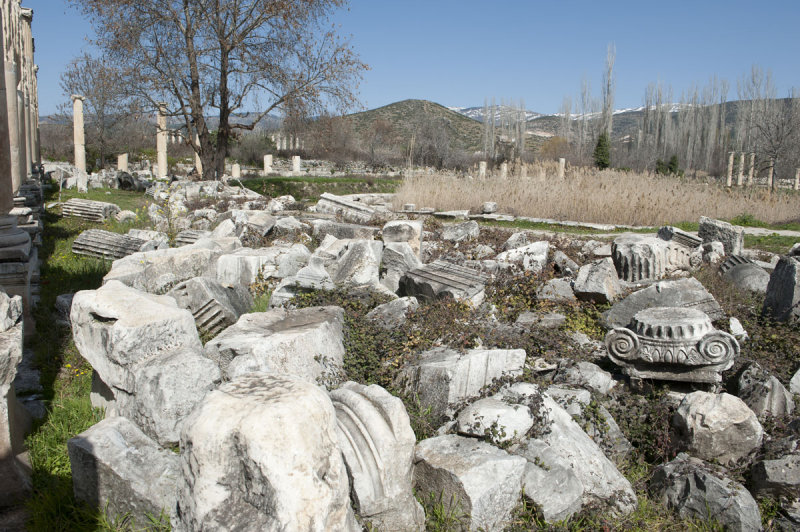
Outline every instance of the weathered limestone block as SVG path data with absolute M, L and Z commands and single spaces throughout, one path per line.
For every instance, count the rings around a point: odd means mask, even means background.
M 672 420 L 680 439 L 678 440 L 690 454 L 707 461 L 713 460 L 723 465 L 732 465 L 746 458 L 761 446 L 764 431 L 755 414 L 741 399 L 726 393 L 717 395 L 701 391 L 697 391 L 684 396 Z
M 192 278 L 214 273 L 218 257 L 224 253 L 228 247 L 225 242 L 200 240 L 194 244 L 182 247 L 135 253 L 113 262 L 110 272 L 103 279 L 104 283 L 119 281 L 131 287 L 151 293 L 165 293 L 179 283 Z
M 384 245 L 381 267 L 382 273 L 381 284 L 393 292 L 399 290 L 400 280 L 408 271 L 422 267 L 422 263 L 408 242 L 391 242 Z
M 266 210 L 271 213 L 274 214 L 284 211 L 289 210 L 293 205 L 297 203 L 296 199 L 291 195 L 285 195 L 270 199 L 267 205 Z
M 570 360 L 566 360 L 559 364 L 559 368 L 552 380 L 557 383 L 567 383 L 575 386 L 579 386 L 602 395 L 607 395 L 616 384 L 611 374 L 595 364 L 584 361 L 574 362 Z
M 181 427 L 185 419 L 208 392 L 216 388 L 221 381 L 221 373 L 215 362 L 203 356 L 201 349 L 178 349 L 154 358 L 149 359 L 137 365 L 134 373 L 135 391 L 132 395 L 114 388 L 116 403 L 114 407 L 117 414 L 127 417 L 136 423 L 145 433 L 165 447 L 176 444 L 179 440 Z
M 30 467 L 24 445 L 24 439 L 30 423 L 30 416 L 26 414 L 21 404 L 17 401 L 13 383 L 17 374 L 18 367 L 23 357 L 23 310 L 22 299 L 18 296 L 12 298 L 0 290 L 0 508 L 21 502 L 30 491 Z
M 187 230 L 180 231 L 176 236 L 175 241 L 175 245 L 179 247 L 193 244 L 201 239 L 207 238 L 211 236 L 211 232 L 206 230 L 185 229 Z
M 522 372 L 526 355 L 524 350 L 474 349 L 462 354 L 447 348 L 436 348 L 420 355 L 419 360 L 408 365 L 403 372 L 406 391 L 417 396 L 424 408 L 431 407 L 433 418 L 440 419 L 452 413 L 451 407 L 460 401 L 478 396 L 481 389 L 495 380 L 505 376 L 519 376 Z
M 583 485 L 569 466 L 551 458 L 545 466 L 529 462 L 526 465 L 525 471 L 522 482 L 525 497 L 540 508 L 545 522 L 550 523 L 564 520 L 581 510 L 582 506 Z
M 637 498 L 630 483 L 606 456 L 600 448 L 559 404 L 548 395 L 543 393 L 534 385 L 526 383 L 517 383 L 500 392 L 520 396 L 538 396 L 541 400 L 529 403 L 538 405 L 537 417 L 542 417 L 548 421 L 547 428 L 541 435 L 535 435 L 513 452 L 525 458 L 530 462 L 569 468 L 575 475 L 583 487 L 582 500 L 584 504 L 591 505 L 609 506 L 613 513 L 628 514 L 636 508 Z
M 800 455 L 791 454 L 772 460 L 762 460 L 755 463 L 751 470 L 750 483 L 754 493 L 761 495 L 770 495 L 774 497 L 783 497 L 796 498 L 800 492 Z
M 323 193 L 315 207 L 316 212 L 333 214 L 341 217 L 344 221 L 360 224 L 364 224 L 368 223 L 377 217 L 377 213 L 375 209 L 363 203 L 349 200 L 345 198 L 328 193 Z
M 496 444 L 502 444 L 522 440 L 533 426 L 534 421 L 526 405 L 510 404 L 502 400 L 502 397 L 488 397 L 477 401 L 464 408 L 458 415 L 456 427 L 459 433 L 467 436 L 484 437 Z
M 770 276 L 763 308 L 763 313 L 779 321 L 796 320 L 800 315 L 800 263 L 795 257 L 783 256 L 779 260 L 774 270 Z
M 400 279 L 400 295 L 413 296 L 421 300 L 431 301 L 436 299 L 449 298 L 461 301 L 466 301 L 478 306 L 483 300 L 485 295 L 484 291 L 488 276 L 470 268 L 462 267 L 446 261 L 438 260 L 408 272 Z
M 251 210 L 233 209 L 222 215 L 228 217 L 235 224 L 237 236 L 244 236 L 248 234 L 252 234 L 259 237 L 263 237 L 271 231 L 276 224 L 276 218 L 266 211 L 260 210 Z
M 536 295 L 539 300 L 560 301 L 574 301 L 577 299 L 573 291 L 571 283 L 568 279 L 551 279 L 537 289 Z
M 111 218 L 121 210 L 117 205 L 110 203 L 78 198 L 71 198 L 62 205 L 62 216 L 78 217 L 89 221 L 98 222 L 103 222 Z
M 180 474 L 179 455 L 162 448 L 141 431 L 134 423 L 123 417 L 113 417 L 101 421 L 67 442 L 68 446 L 75 497 L 112 516 L 129 515 L 136 526 L 145 527 L 150 523 L 148 515 L 158 517 L 163 510 L 168 514 L 173 510 L 177 497 L 176 487 Z
M 72 331 L 76 347 L 107 385 L 123 390 L 131 394 L 135 393 L 134 367 L 140 363 L 178 349 L 203 350 L 191 312 L 179 308 L 173 298 L 148 294 L 124 285 L 118 281 L 111 280 L 96 290 L 77 292 L 74 297 L 71 312 Z
M 248 290 L 242 285 L 235 285 L 231 287 L 226 287 L 212 279 L 204 277 L 197 277 L 181 283 L 172 289 L 167 295 L 175 299 L 179 307 L 189 310 L 194 317 L 198 330 L 204 333 L 216 334 L 237 321 L 241 315 L 250 311 L 253 305 L 253 299 Z
M 667 257 L 667 274 L 671 273 L 677 270 L 693 270 L 699 268 L 702 263 L 702 254 L 700 247 L 702 243 L 701 239 L 689 233 L 672 226 L 664 226 L 658 232 L 658 237 L 668 242 Z
M 765 294 L 769 285 L 770 274 L 751 260 L 738 255 L 731 255 L 721 264 L 720 269 L 724 279 L 732 283 L 741 289 L 753 291 L 760 293 Z
M 382 230 L 382 237 L 385 244 L 400 242 L 408 243 L 415 255 L 419 258 L 421 255 L 421 248 L 423 225 L 422 220 L 394 220 L 386 223 Z
M 741 254 L 744 246 L 743 243 L 744 231 L 742 227 L 733 225 L 726 222 L 701 216 L 699 225 L 698 236 L 705 243 L 718 241 L 723 243 L 725 254 L 733 254 L 737 255 Z
M 332 290 L 336 288 L 330 276 L 323 266 L 323 262 L 321 258 L 312 256 L 309 260 L 309 263 L 298 271 L 296 275 L 285 278 L 278 283 L 272 293 L 270 298 L 269 305 L 272 308 L 282 305 L 300 293 L 316 290 Z
M 402 325 L 406 321 L 407 313 L 416 311 L 419 306 L 417 299 L 413 297 L 403 297 L 377 306 L 368 313 L 367 312 L 366 318 L 373 321 L 380 326 L 389 330 L 394 329 Z
M 668 245 L 666 241 L 656 237 L 641 235 L 624 235 L 615 239 L 612 244 L 612 258 L 619 278 L 629 282 L 635 282 L 660 279 L 665 276 L 668 264 Z
M 721 373 L 730 368 L 739 352 L 739 342 L 729 333 L 714 329 L 710 318 L 704 313 L 696 309 L 676 307 L 652 307 L 636 313 L 628 328 L 615 328 L 606 335 L 605 341 L 610 359 L 620 366 L 627 375 L 636 378 L 712 383 L 721 382 Z
M 441 239 L 444 240 L 454 242 L 461 242 L 476 238 L 479 236 L 480 231 L 478 223 L 474 221 L 469 221 L 461 223 L 447 226 L 442 230 Z
M 761 530 L 761 517 L 758 505 L 748 491 L 740 484 L 714 472 L 710 466 L 697 459 L 681 453 L 673 460 L 656 468 L 649 486 L 650 491 L 665 505 L 676 510 L 680 517 L 707 520 L 715 519 L 727 530 L 745 532 Z
M 182 477 L 178 483 L 178 504 L 172 521 L 175 531 L 210 530 L 300 530 L 316 532 L 358 530 L 350 507 L 348 478 L 338 440 L 335 410 L 326 393 L 315 385 L 294 377 L 257 374 L 248 374 L 225 384 L 209 395 L 187 420 L 181 438 L 181 457 Z
M 380 280 L 379 275 L 383 251 L 383 245 L 382 241 L 362 240 L 356 240 L 351 242 L 335 264 L 335 268 L 329 269 L 333 281 L 338 284 L 347 284 L 357 286 L 377 286 Z
M 277 218 L 273 231 L 275 235 L 281 236 L 290 235 L 297 235 L 301 238 L 307 238 L 309 242 L 311 239 L 307 233 L 311 232 L 311 226 L 298 220 L 293 216 L 284 216 Z
M 306 265 L 311 255 L 307 248 L 301 244 L 278 244 L 270 247 L 257 249 L 243 248 L 233 253 L 219 256 L 216 267 L 216 278 L 221 284 L 229 286 L 239 285 L 250 286 L 260 277 L 264 280 L 271 278 L 281 279 L 295 275 L 302 267 Z
M 313 236 L 321 240 L 329 234 L 338 239 L 371 239 L 379 232 L 379 228 L 371 226 L 343 223 L 330 220 L 310 220 L 313 230 Z
M 471 531 L 482 530 L 502 530 L 518 501 L 527 461 L 521 457 L 513 456 L 489 444 L 456 435 L 445 435 L 421 441 L 417 446 L 414 473 L 414 481 L 417 492 L 424 498 L 433 497 L 435 501 L 441 500 L 445 511 L 460 516 L 463 528 Z
M 706 314 L 714 321 L 725 317 L 723 310 L 718 303 L 696 278 L 687 278 L 673 281 L 662 281 L 631 294 L 607 311 L 603 313 L 603 319 L 607 328 L 628 326 L 636 313 L 642 310 L 652 307 L 682 307 L 700 310 Z
M 737 396 L 744 401 L 761 420 L 768 416 L 781 417 L 792 414 L 795 406 L 792 396 L 779 380 L 753 361 L 745 366 L 739 374 L 737 381 Z
M 550 246 L 548 241 L 540 241 L 520 246 L 501 253 L 497 255 L 496 260 L 501 262 L 510 263 L 520 263 L 524 271 L 528 271 L 538 273 L 542 271 L 547 262 Z
M 561 250 L 555 250 L 552 257 L 552 261 L 556 271 L 563 275 L 571 276 L 579 271 L 580 266 Z
M 600 303 L 607 303 L 616 299 L 621 290 L 617 273 L 611 258 L 605 258 L 586 264 L 580 268 L 578 275 L 573 288 L 577 299 L 593 301 Z
M 516 232 L 511 235 L 504 244 L 502 248 L 503 251 L 506 251 L 524 246 L 529 242 L 528 238 L 528 234 L 524 232 Z
M 274 374 L 290 374 L 327 387 L 336 386 L 341 380 L 344 353 L 343 338 L 344 312 L 340 307 L 313 307 L 297 310 L 274 309 L 267 312 L 242 315 L 238 321 L 205 345 L 206 355 L 218 364 L 226 378 L 234 378 L 249 372 L 259 371 Z
M 401 532 L 413 530 L 424 530 L 425 517 L 424 512 L 412 493 L 413 462 L 416 439 L 402 401 L 377 385 L 366 386 L 353 382 L 349 382 L 329 393 L 337 415 L 337 434 L 351 482 L 351 496 L 358 514 L 380 530 Z
M 119 259 L 139 251 L 146 241 L 126 235 L 111 232 L 98 229 L 89 229 L 84 231 L 73 241 L 72 248 L 73 253 L 83 255 L 104 259 Z

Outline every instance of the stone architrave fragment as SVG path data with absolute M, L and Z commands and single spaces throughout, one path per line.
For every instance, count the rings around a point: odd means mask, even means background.
M 400 295 L 413 296 L 420 300 L 425 300 L 429 301 L 444 298 L 451 298 L 461 301 L 467 301 L 478 306 L 483 301 L 485 285 L 488 279 L 486 275 L 470 268 L 459 266 L 449 262 L 438 260 L 407 272 L 400 280 Z
M 637 312 L 628 328 L 615 328 L 607 334 L 605 341 L 610 359 L 623 368 L 625 373 L 635 378 L 712 383 L 721 382 L 721 372 L 730 368 L 739 352 L 739 344 L 733 336 L 725 332 L 714 329 L 710 318 L 699 310 L 675 307 L 654 307 Z
M 762 293 L 766 293 L 769 284 L 770 274 L 751 260 L 738 255 L 731 255 L 720 265 L 720 270 L 724 278 L 738 287 L 742 289 Z
M 341 216 L 343 220 L 354 223 L 361 224 L 368 223 L 374 219 L 378 213 L 370 206 L 328 193 L 323 193 L 315 207 L 316 212 L 327 213 Z
M 412 489 L 413 462 L 416 439 L 402 401 L 377 385 L 366 386 L 353 382 L 347 382 L 340 388 L 329 393 L 336 412 L 339 444 L 352 482 L 351 495 L 359 514 L 380 530 L 390 532 L 401 532 L 424 529 L 425 516 L 422 508 L 413 496 Z

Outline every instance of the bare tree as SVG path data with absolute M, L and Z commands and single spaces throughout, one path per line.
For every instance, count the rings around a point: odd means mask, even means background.
M 206 180 L 223 174 L 229 142 L 236 130 L 251 129 L 263 117 L 291 101 L 295 107 L 309 112 L 331 106 L 343 109 L 355 103 L 355 87 L 361 73 L 366 67 L 334 29 L 325 28 L 329 15 L 347 2 L 343 0 L 69 0 L 91 20 L 98 36 L 97 43 L 120 68 L 120 81 L 155 111 L 159 101 L 166 101 L 169 114 L 182 119 L 184 140 L 201 156 Z M 235 112 L 257 109 L 257 115 L 246 123 L 236 122 Z M 216 137 L 212 136 L 206 113 L 216 109 Z
M 616 82 L 614 75 L 614 67 L 616 55 L 616 49 L 614 43 L 608 43 L 606 60 L 603 78 L 603 87 L 602 98 L 603 100 L 602 129 L 610 138 L 612 134 L 614 105 Z
M 106 157 L 111 148 L 122 148 L 118 133 L 138 117 L 138 108 L 119 82 L 117 70 L 108 64 L 107 59 L 102 57 L 97 58 L 85 53 L 69 63 L 61 75 L 60 84 L 65 96 L 79 94 L 86 97 L 86 128 L 88 144 L 95 147 L 99 153 L 100 169 L 105 166 Z M 65 111 L 71 111 L 71 106 L 65 106 Z

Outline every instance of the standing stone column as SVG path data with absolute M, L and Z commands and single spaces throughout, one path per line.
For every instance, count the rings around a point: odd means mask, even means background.
M 745 160 L 745 156 L 744 152 L 739 153 L 738 163 L 737 186 L 741 187 L 743 184 L 744 170 Z
M 19 128 L 19 139 L 20 143 L 19 147 L 20 157 L 20 176 L 23 181 L 26 180 L 30 172 L 28 151 L 27 148 L 27 132 L 26 127 L 24 97 L 21 87 L 22 87 L 21 77 L 18 85 L 19 89 L 17 91 L 17 108 L 18 116 L 17 121 Z
M 794 189 L 795 191 L 800 190 L 800 168 L 797 168 L 796 171 L 794 183 Z
M 128 172 L 129 170 L 128 157 L 128 153 L 118 155 L 117 166 L 117 170 L 121 172 Z
M 33 88 L 32 83 L 34 62 L 33 61 L 33 40 L 31 28 L 33 17 L 33 10 L 24 8 L 21 8 L 20 15 L 22 46 L 22 61 L 23 69 L 22 82 L 22 92 L 24 109 L 23 117 L 25 132 L 25 142 L 26 158 L 25 162 L 26 174 L 31 174 L 34 159 L 33 152 L 34 139 L 32 105 L 32 94 Z
M 237 179 L 241 178 L 241 167 L 239 163 L 233 163 L 232 166 L 231 170 L 231 174 L 232 178 L 236 178 Z
M 168 173 L 167 144 L 168 138 L 166 111 L 166 103 L 162 102 L 158 104 L 157 127 L 157 161 L 159 178 L 168 178 Z
M 296 155 L 292 157 L 292 167 L 293 173 L 298 174 L 300 174 L 301 170 L 301 157 Z
M 479 164 L 479 178 L 486 178 L 487 168 L 487 162 L 485 161 L 480 161 Z
M 202 178 L 203 171 L 203 167 L 201 158 L 199 152 L 195 150 L 194 158 L 195 164 L 195 169 Z M 195 144 L 199 147 L 200 145 L 199 134 L 195 133 Z
M 770 159 L 770 164 L 768 170 L 768 185 L 771 191 L 774 187 L 774 169 L 775 163 L 774 159 Z
M 270 154 L 266 154 L 268 155 L 264 155 L 263 162 L 264 160 L 264 174 L 265 176 L 272 172 L 273 156 Z
M 288 150 L 287 149 L 287 137 L 284 135 L 283 134 L 280 138 L 281 144 L 281 149 L 284 151 Z
M 85 137 L 84 128 L 83 103 L 84 97 L 80 95 L 72 95 L 73 107 L 73 124 L 74 146 L 74 164 L 77 169 L 85 173 L 86 169 Z
M 732 180 L 733 172 L 734 158 L 735 152 L 729 152 L 727 171 L 727 176 L 726 185 L 730 188 L 732 185 Z
M 33 159 L 36 165 L 41 165 L 41 150 L 40 137 L 39 114 L 38 91 L 38 65 L 34 65 L 32 83 L 33 81 L 33 87 L 32 94 L 33 98 L 32 113 L 33 143 Z
M 750 153 L 749 169 L 747 183 L 748 187 L 753 185 L 755 170 L 755 153 Z
M 6 109 L 8 142 L 10 147 L 10 158 L 11 162 L 9 170 L 13 185 L 13 190 L 17 191 L 22 182 L 21 170 L 22 166 L 19 137 L 20 130 L 19 123 L 19 115 L 17 107 L 17 70 L 16 65 L 13 61 L 4 60 L 4 80 L 5 102 L 3 106 Z
M 566 162 L 565 158 L 559 158 L 558 178 L 563 179 L 565 176 L 565 164 Z
M 501 178 L 506 178 L 508 175 L 508 163 L 504 161 L 501 165 Z

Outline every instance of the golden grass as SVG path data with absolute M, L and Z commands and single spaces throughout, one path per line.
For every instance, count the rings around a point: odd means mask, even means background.
M 527 177 L 490 177 L 483 179 L 445 175 L 423 175 L 407 177 L 396 192 L 395 207 L 410 203 L 439 210 L 478 209 L 484 201 L 497 201 L 499 212 L 522 216 L 588 222 L 654 226 L 684 222 L 697 222 L 702 215 L 727 220 L 745 213 L 768 223 L 780 223 L 800 218 L 800 194 L 789 190 L 770 191 L 762 187 L 727 187 L 700 181 L 649 174 L 579 167 L 568 169 L 564 179 L 557 179 L 557 164 L 545 162 L 527 166 Z

